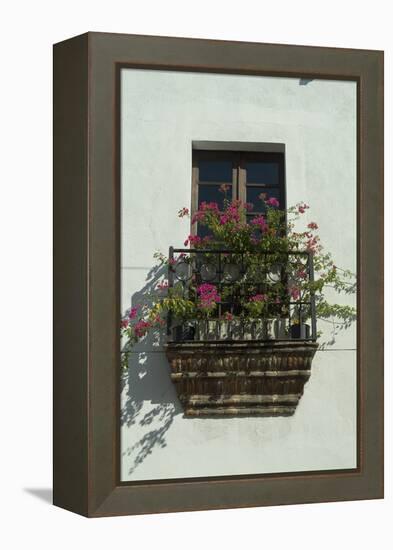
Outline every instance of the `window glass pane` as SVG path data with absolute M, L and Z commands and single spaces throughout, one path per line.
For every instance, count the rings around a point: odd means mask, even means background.
M 219 205 L 219 209 L 223 209 L 225 195 L 228 200 L 231 200 L 232 194 L 232 187 L 228 190 L 226 194 L 220 191 L 220 185 L 198 185 L 198 207 L 203 202 L 215 202 Z
M 224 160 L 200 160 L 199 163 L 199 181 L 214 182 L 219 182 L 232 183 L 232 162 L 229 160 L 222 161 Z
M 253 211 L 258 212 L 265 212 L 265 202 L 258 197 L 263 193 L 266 194 L 266 199 L 275 198 L 280 202 L 280 195 L 279 188 L 252 187 L 247 186 L 247 196 L 246 201 L 254 205 Z M 282 206 L 280 203 L 280 207 Z
M 245 166 L 247 177 L 247 183 L 259 183 L 267 185 L 278 185 L 279 181 L 279 163 L 259 162 L 247 162 Z

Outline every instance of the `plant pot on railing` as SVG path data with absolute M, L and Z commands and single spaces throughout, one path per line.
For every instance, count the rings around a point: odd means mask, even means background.
M 290 328 L 290 334 L 291 338 L 296 339 L 310 339 L 311 329 L 309 325 L 304 323 L 299 323 L 297 324 L 292 324 Z
M 177 342 L 199 340 L 197 341 L 256 340 L 265 340 L 288 339 L 287 326 L 287 321 L 283 318 L 256 320 L 245 323 L 239 320 L 224 321 L 222 320 L 203 320 L 189 321 L 172 327 L 172 339 Z M 304 338 L 296 335 L 292 338 Z
M 195 337 L 196 330 L 195 326 L 189 323 L 183 323 L 185 324 L 178 325 L 172 328 L 172 333 L 174 341 L 178 342 L 189 341 L 189 340 L 193 341 Z

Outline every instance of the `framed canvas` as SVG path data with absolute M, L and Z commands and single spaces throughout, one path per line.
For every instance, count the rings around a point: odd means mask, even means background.
M 383 498 L 383 52 L 375 51 L 97 33 L 88 33 L 54 45 L 54 504 L 88 517 Z

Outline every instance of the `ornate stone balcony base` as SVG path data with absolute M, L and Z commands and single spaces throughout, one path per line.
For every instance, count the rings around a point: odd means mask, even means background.
M 307 341 L 286 340 L 265 342 L 251 341 L 232 341 L 216 342 L 198 341 L 183 343 L 167 343 L 166 352 L 171 368 L 171 377 L 176 387 L 179 398 L 184 408 L 185 416 L 224 416 L 244 415 L 287 416 L 294 413 L 304 390 L 304 386 L 311 374 L 311 363 L 318 346 L 315 342 Z

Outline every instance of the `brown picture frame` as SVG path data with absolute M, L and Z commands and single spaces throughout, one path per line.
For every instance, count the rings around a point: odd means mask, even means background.
M 89 517 L 349 500 L 383 498 L 383 51 L 374 51 L 99 33 L 88 33 L 54 45 L 54 408 L 53 419 L 54 441 L 54 504 Z M 120 483 L 119 468 L 119 283 L 120 232 L 119 211 L 119 80 L 121 67 L 128 67 L 252 75 L 291 76 L 306 78 L 354 80 L 357 84 L 358 136 L 357 186 L 358 314 L 357 346 L 358 466 L 356 470 L 328 471 Z

